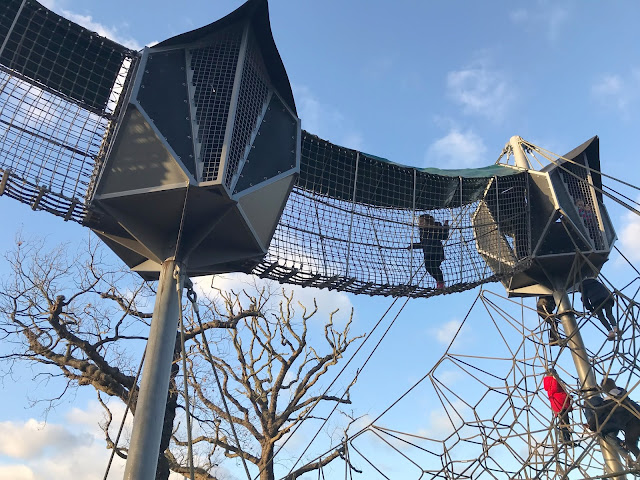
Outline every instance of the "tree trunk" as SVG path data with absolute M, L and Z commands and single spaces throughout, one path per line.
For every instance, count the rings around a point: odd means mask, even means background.
M 269 443 L 263 445 L 261 455 L 261 461 L 259 465 L 260 473 L 260 480 L 275 480 L 274 474 L 273 461 L 274 449 L 273 444 Z

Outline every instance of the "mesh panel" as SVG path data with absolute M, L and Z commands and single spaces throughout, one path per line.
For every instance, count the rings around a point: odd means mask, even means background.
M 528 258 L 528 226 L 525 196 L 527 191 L 526 174 L 519 174 L 496 178 L 470 179 L 439 176 L 392 164 L 331 144 L 304 133 L 302 145 L 301 174 L 286 206 L 265 260 L 255 271 L 259 275 L 285 282 L 373 295 L 429 296 L 445 292 L 465 290 L 488 281 L 494 281 L 524 267 Z M 510 254 L 500 259 L 494 272 L 478 251 L 472 220 L 480 205 L 484 205 L 486 223 L 479 242 L 501 255 L 501 249 Z M 486 196 L 490 185 L 506 200 L 504 204 Z M 381 207 L 400 204 L 411 206 L 407 208 Z M 444 281 L 446 289 L 437 288 L 438 281 Z M 375 198 L 376 204 L 361 201 Z M 345 198 L 344 192 L 349 192 L 352 198 Z M 517 261 L 515 250 L 523 261 Z
M 251 34 L 245 59 L 232 137 L 225 176 L 225 183 L 230 188 L 233 177 L 237 172 L 239 164 L 242 160 L 251 139 L 251 135 L 256 126 L 258 118 L 264 106 L 268 96 L 268 87 L 266 71 L 253 35 Z
M 597 212 L 587 175 L 587 171 L 584 166 L 572 164 L 567 162 L 562 164 L 562 170 L 560 170 L 561 177 L 571 197 L 582 222 L 588 233 L 591 241 L 595 250 L 604 250 L 604 244 L 596 213 Z
M 44 187 L 51 193 L 70 199 L 85 200 L 104 137 L 113 118 L 110 112 L 115 111 L 127 76 L 127 69 L 122 70 L 104 112 L 99 115 L 15 76 L 4 68 L 0 68 L 0 169 L 11 171 L 13 175 L 23 179 L 30 184 Z
M 6 40 L 5 46 L 0 55 L 0 63 L 23 75 L 82 103 L 85 107 L 101 111 L 106 108 L 121 66 L 126 57 L 133 54 L 124 47 L 85 29 L 49 11 L 34 1 L 26 1 L 14 25 L 13 23 L 22 1 L 10 0 L 0 10 L 0 45 Z
M 222 32 L 214 37 L 210 46 L 190 50 L 194 92 L 195 116 L 198 127 L 197 132 L 197 139 L 200 145 L 200 160 L 203 164 L 202 181 L 213 181 L 217 179 L 219 171 L 228 115 L 242 35 L 242 30 L 237 27 Z

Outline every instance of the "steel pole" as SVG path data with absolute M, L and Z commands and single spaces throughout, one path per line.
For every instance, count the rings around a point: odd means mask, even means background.
M 567 344 L 571 352 L 583 394 L 585 399 L 598 395 L 598 385 L 581 336 L 573 311 L 572 305 L 566 291 L 560 290 L 554 291 L 554 298 L 558 307 L 558 316 L 562 323 L 564 331 L 568 340 Z M 604 437 L 600 437 L 599 442 L 605 465 L 607 470 L 606 474 L 613 474 L 624 471 L 625 467 L 623 466 L 615 446 L 606 441 Z M 626 480 L 626 476 L 621 474 L 613 477 L 616 480 Z
M 167 259 L 162 265 L 147 347 L 140 389 L 134 417 L 133 428 L 124 475 L 124 480 L 151 480 L 155 479 L 168 392 L 171 366 L 172 365 L 179 318 L 180 300 L 173 276 L 176 263 L 173 259 Z M 182 276 L 180 276 L 180 293 L 183 286 Z
M 512 136 L 509 141 L 508 145 L 510 145 L 513 153 L 516 166 L 527 169 L 532 169 L 529 161 L 522 147 L 522 138 L 519 136 Z

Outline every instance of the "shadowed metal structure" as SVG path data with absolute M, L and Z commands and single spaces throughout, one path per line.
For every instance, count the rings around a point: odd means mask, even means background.
M 289 81 L 272 36 L 266 0 L 251 0 L 219 21 L 136 52 L 101 37 L 53 13 L 34 0 L 5 0 L 0 10 L 0 194 L 91 228 L 129 267 L 148 280 L 160 279 L 125 478 L 153 478 L 164 407 L 184 277 L 244 270 L 280 282 L 365 294 L 422 297 L 470 289 L 483 283 L 501 280 L 512 297 L 557 293 L 566 332 L 575 326 L 566 295 L 571 279 L 600 271 L 616 239 L 603 203 L 597 136 L 563 157 L 546 157 L 553 164 L 535 172 L 525 158 L 542 150 L 514 136 L 496 166 L 462 170 L 421 169 L 397 164 L 373 155 L 335 145 L 301 129 Z M 581 386 L 594 387 L 588 364 L 576 361 Z M 435 248 L 425 232 L 425 221 L 441 232 Z M 578 335 L 573 335 L 572 354 L 580 356 L 585 350 Z M 435 262 L 433 249 L 443 252 Z
M 284 282 L 372 295 L 428 296 L 443 292 L 425 271 L 422 252 L 406 248 L 419 239 L 415 219 L 426 211 L 441 222 L 448 219 L 451 227 L 442 268 L 449 291 L 462 290 L 507 276 L 527 263 L 525 252 L 518 261 L 493 270 L 478 253 L 470 217 L 492 184 L 496 189 L 526 191 L 528 174 L 512 167 L 498 165 L 474 170 L 448 171 L 407 167 L 371 155 L 334 145 L 309 133 L 297 131 L 294 101 L 285 71 L 270 33 L 266 1 L 254 0 L 209 26 L 167 40 L 138 54 L 59 17 L 32 0 L 12 0 L 4 6 L 1 63 L 4 87 L 0 94 L 0 167 L 3 176 L 0 192 L 30 205 L 91 227 L 130 267 L 148 279 L 158 278 L 160 263 L 175 251 L 178 232 L 182 235 L 180 249 L 189 259 L 187 270 L 189 276 L 240 270 Z M 529 220 L 525 209 L 510 211 L 510 227 L 527 232 Z M 69 35 L 42 33 L 69 28 Z

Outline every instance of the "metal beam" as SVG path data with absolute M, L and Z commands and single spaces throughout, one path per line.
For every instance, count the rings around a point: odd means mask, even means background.
M 554 290 L 554 298 L 558 307 L 558 312 L 557 314 L 563 325 L 564 331 L 568 341 L 567 345 L 570 349 L 579 379 L 581 389 L 585 399 L 593 397 L 598 395 L 599 387 L 589 360 L 585 346 L 578 327 L 571 302 L 565 290 Z M 600 436 L 599 441 L 600 446 L 606 468 L 606 474 L 615 474 L 626 470 L 621 461 L 615 446 L 606 441 L 604 437 Z M 626 480 L 626 475 L 622 474 L 611 477 L 617 480 Z
M 170 372 L 173 359 L 179 316 L 180 300 L 173 275 L 176 265 L 175 259 L 171 258 L 164 261 L 162 265 L 145 358 L 145 364 L 135 414 L 132 434 L 124 476 L 124 480 L 154 480 L 156 473 L 170 378 Z M 183 285 L 183 276 L 179 278 L 181 293 Z

